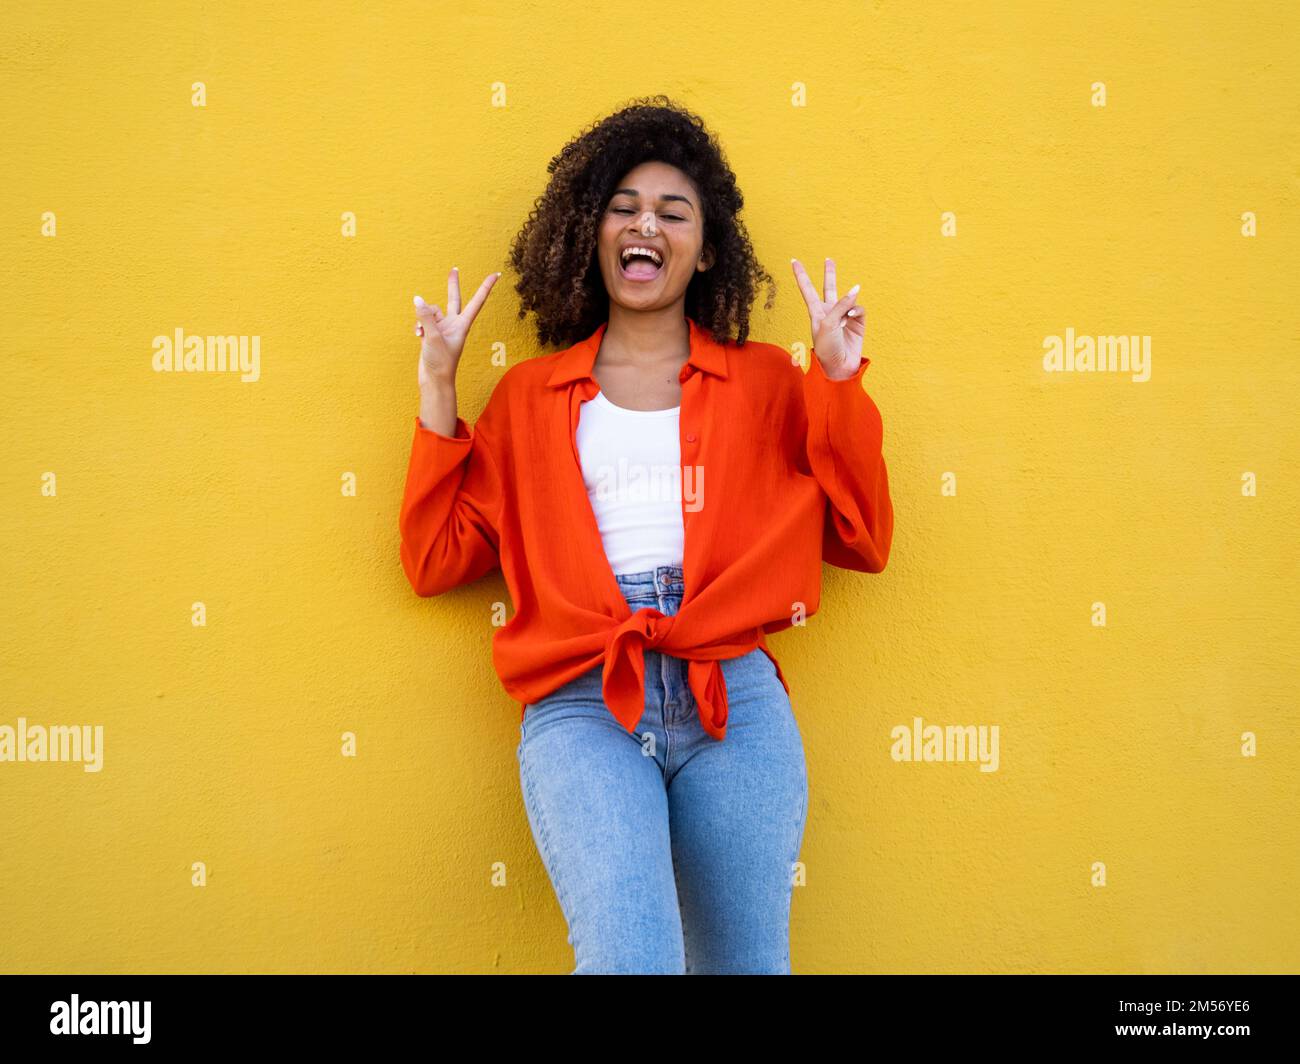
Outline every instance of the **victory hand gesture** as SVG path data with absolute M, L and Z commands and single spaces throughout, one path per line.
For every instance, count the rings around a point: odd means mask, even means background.
M 841 299 L 837 295 L 835 263 L 828 257 L 825 261 L 824 292 L 820 297 L 801 263 L 796 259 L 791 260 L 796 279 L 809 311 L 813 340 L 813 349 L 827 377 L 833 379 L 845 379 L 854 375 L 860 366 L 865 328 L 865 311 L 854 303 L 861 285 L 854 285 Z
M 435 304 L 427 304 L 419 294 L 413 298 L 418 319 L 415 329 L 416 334 L 423 337 L 418 368 L 419 385 L 423 389 L 435 379 L 454 381 L 457 366 L 465 345 L 468 331 L 500 273 L 494 273 L 486 278 L 462 312 L 458 268 L 454 266 L 449 275 L 446 314 Z

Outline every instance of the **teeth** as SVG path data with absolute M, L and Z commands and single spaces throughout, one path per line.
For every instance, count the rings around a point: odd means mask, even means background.
M 646 247 L 632 246 L 624 249 L 621 255 L 621 262 L 626 263 L 629 257 L 634 253 L 640 253 L 648 256 L 654 261 L 656 265 L 662 265 L 662 260 L 661 256 L 655 249 Z

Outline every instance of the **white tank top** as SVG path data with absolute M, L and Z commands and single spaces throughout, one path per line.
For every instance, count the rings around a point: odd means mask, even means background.
M 600 392 L 581 405 L 576 437 L 585 485 L 612 571 L 617 574 L 640 572 L 662 565 L 681 565 L 683 560 L 684 528 L 682 509 L 679 424 L 680 406 L 665 410 L 637 411 L 614 405 Z

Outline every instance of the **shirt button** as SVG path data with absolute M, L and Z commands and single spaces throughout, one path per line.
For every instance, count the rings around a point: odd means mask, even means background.
M 696 441 L 697 437 L 695 433 L 686 433 L 686 441 L 692 443 Z

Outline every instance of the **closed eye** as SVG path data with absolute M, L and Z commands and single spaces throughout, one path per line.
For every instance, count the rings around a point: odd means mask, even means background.
M 612 212 L 618 214 L 633 214 L 639 213 L 629 208 L 616 207 L 612 208 Z M 656 214 L 657 217 L 673 220 L 685 220 L 683 217 L 675 214 Z

